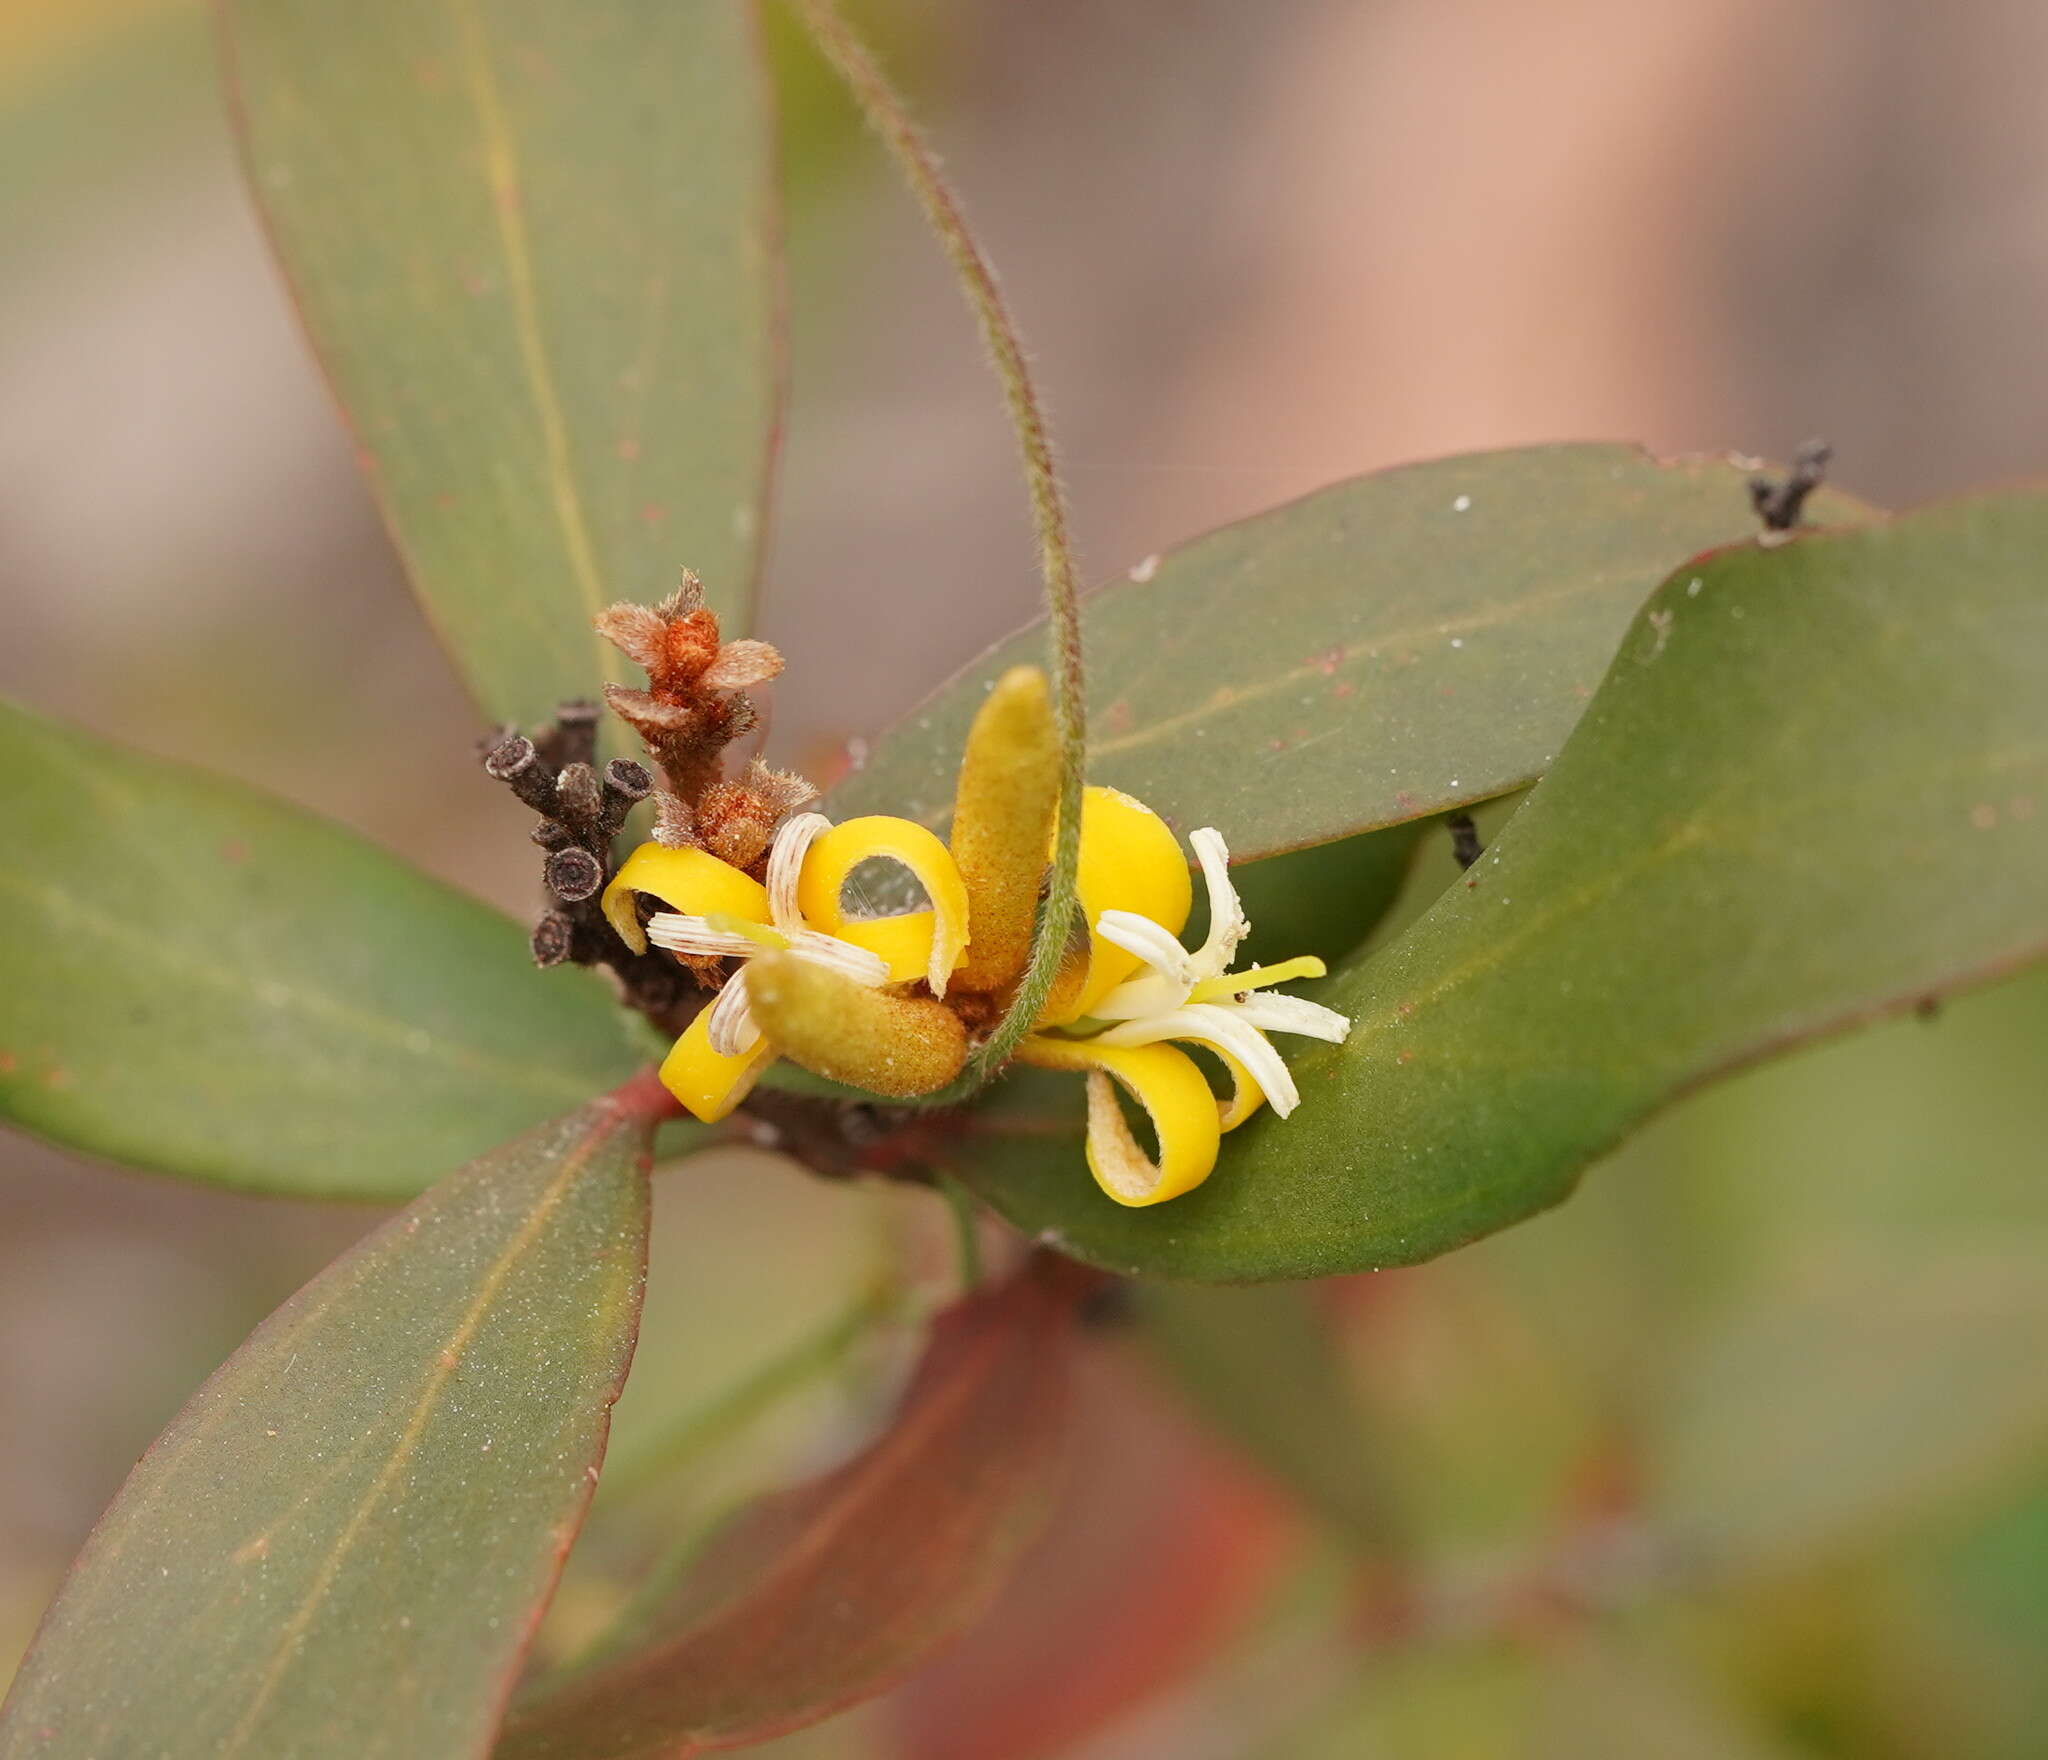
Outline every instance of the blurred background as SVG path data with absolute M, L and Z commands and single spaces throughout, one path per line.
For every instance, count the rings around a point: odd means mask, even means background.
M 1231 1341 L 1284 1342 L 1304 1307 L 1254 1292 L 1174 1297 L 1098 1350 L 1087 1462 L 1042 1554 L 984 1631 L 904 1694 L 765 1751 L 848 1760 L 1026 1760 L 1026 1756 L 2040 1755 L 2048 1707 L 2048 981 L 2038 975 L 1760 1070 L 1681 1106 L 1596 1172 L 1564 1210 L 1430 1267 L 1318 1289 L 1330 1392 L 1261 1410 L 1229 1363 Z M 1826 434 L 1842 485 L 1893 507 L 2048 466 L 2048 11 L 2033 0 L 1809 0 L 1264 0 L 876 0 L 859 11 L 931 121 L 1038 355 L 1090 577 L 1337 477 L 1439 452 L 1572 437 L 1775 454 Z M 0 690 L 157 753 L 207 764 L 310 803 L 513 911 L 531 908 L 522 812 L 474 769 L 476 723 L 405 592 L 240 188 L 199 0 L 0 0 Z M 790 658 L 772 746 L 820 770 L 1033 609 L 1032 553 L 997 402 L 938 256 L 820 70 L 784 40 L 795 394 L 761 632 Z M 650 1550 L 745 1488 L 829 1462 L 870 1425 L 946 1260 L 915 1197 L 822 1187 L 765 1154 L 698 1159 L 659 1185 L 656 1285 L 604 1503 L 550 1622 L 557 1655 L 602 1621 Z M 0 1140 L 0 1682 L 72 1552 L 140 1449 L 254 1323 L 375 1216 L 240 1198 L 85 1164 L 14 1137 Z M 1374 1590 L 1397 1543 L 1429 1593 L 1394 1618 Z M 1312 1482 L 1349 1461 L 1371 1462 L 1372 1499 Z M 1410 906 L 1453 871 L 1430 849 Z M 1234 1443 L 1195 1426 L 1201 1408 L 1230 1413 Z

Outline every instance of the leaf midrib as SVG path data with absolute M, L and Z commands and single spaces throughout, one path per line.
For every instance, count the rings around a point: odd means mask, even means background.
M 468 1076 L 498 1079 L 509 1085 L 558 1093 L 577 1101 L 589 1098 L 589 1086 L 554 1064 L 512 1062 L 415 1024 L 348 1004 L 331 995 L 272 979 L 259 980 L 241 967 L 201 959 L 179 952 L 173 944 L 139 929 L 113 910 L 103 910 L 56 884 L 0 869 L 0 885 L 54 924 L 68 925 L 57 933 L 88 935 L 122 948 L 142 967 L 156 966 L 168 982 L 204 985 L 256 1010 L 291 1013 L 383 1045 L 412 1058 L 427 1058 Z
M 547 463 L 552 508 L 588 627 L 604 609 L 607 602 L 574 462 L 567 424 L 542 326 L 532 252 L 524 214 L 524 184 L 516 136 L 511 127 L 475 0 L 447 0 L 463 42 L 467 85 L 483 151 L 483 167 L 511 301 L 511 313 L 525 381 L 540 428 Z M 628 679 L 623 658 L 607 643 L 592 636 L 600 677 L 616 683 Z
M 410 1459 L 438 1407 L 440 1395 L 461 1365 L 466 1351 L 519 1261 L 524 1258 L 600 1148 L 629 1126 L 625 1117 L 607 1108 L 593 1117 L 582 1140 L 562 1156 L 561 1164 L 510 1241 L 493 1262 L 445 1344 L 434 1354 L 425 1384 L 386 1463 L 359 1500 L 290 1619 L 280 1629 L 267 1667 L 253 1690 L 244 1713 L 219 1750 L 224 1758 L 240 1752 L 299 1651 L 304 1637 L 374 1510 L 382 1503 L 395 1476 Z

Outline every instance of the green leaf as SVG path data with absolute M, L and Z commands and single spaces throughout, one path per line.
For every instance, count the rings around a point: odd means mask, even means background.
M 1588 1163 L 1678 1093 L 1773 1051 L 2019 965 L 2048 948 L 2048 590 L 2048 492 L 2025 491 L 1960 502 L 1870 528 L 1702 557 L 1659 589 L 1563 753 L 1471 874 L 1390 948 L 1333 976 L 1318 993 L 1355 1022 L 1348 1043 L 1291 1049 L 1303 1105 L 1289 1122 L 1264 1113 L 1226 1141 L 1218 1173 L 1195 1193 L 1155 1210 L 1122 1210 L 1094 1190 L 1074 1153 L 1039 1136 L 990 1137 L 959 1171 L 1016 1224 L 1114 1269 L 1215 1281 L 1315 1275 L 1427 1259 L 1561 1200 Z
M 1083 603 L 1090 692 L 1088 778 L 1132 793 L 1184 829 L 1215 824 L 1242 861 L 1420 817 L 1523 787 L 1545 769 L 1571 729 L 1644 597 L 1679 559 L 1752 530 L 1742 468 L 1727 459 L 1660 462 L 1629 446 L 1597 444 L 1531 448 L 1450 458 L 1355 479 L 1185 544 Z M 981 657 L 878 743 L 866 768 L 833 792 L 835 813 L 891 812 L 943 824 L 966 730 L 989 682 L 1010 665 L 1044 659 L 1047 635 L 1037 623 Z M 1860 502 L 1826 491 L 1809 506 L 1817 523 L 1869 518 Z
M 277 1194 L 368 1199 L 408 1198 L 449 1166 L 626 1078 L 640 1059 L 604 986 L 578 972 L 537 972 L 515 925 L 340 828 L 242 785 L 138 755 L 0 703 L 0 768 L 10 779 L 9 823 L 0 868 L 0 1114 L 58 1143 L 131 1164 Z
M 357 1756 L 483 1755 L 594 1485 L 613 1403 L 631 1357 L 645 1272 L 647 1125 L 600 1101 L 477 1160 L 377 1230 L 283 1306 L 199 1392 L 142 1461 L 88 1542 L 25 1663 L 0 1724 L 0 1756 L 53 1760 L 145 1752 L 162 1760 L 325 1754 Z
M 716 1529 L 638 1618 L 630 1642 L 554 1683 L 543 1682 L 509 1721 L 497 1760 L 667 1760 L 749 1743 L 810 1723 L 890 1687 L 984 1607 L 1038 1529 L 1055 1488 L 1066 1438 L 1076 1305 L 1095 1280 L 1047 1254 L 1003 1285 L 974 1294 L 944 1314 L 890 1429 L 864 1453 L 828 1475 L 759 1501 Z
M 1651 1438 L 1650 1514 L 1690 1559 L 1713 1571 L 1737 1572 L 1796 1564 L 1977 1488 L 1998 1472 L 2034 1463 L 2048 1434 L 2048 1378 L 2041 1373 L 2041 1340 L 2048 1335 L 2048 1292 L 2041 1232 L 1984 1238 L 1972 1249 L 1950 1240 L 1925 1256 L 1849 1227 L 1826 1245 L 1756 1280 L 1684 1352 L 1665 1388 L 1665 1411 Z
M 750 9 L 742 0 L 453 0 L 442 6 L 403 0 L 225 0 L 226 36 L 249 176 L 316 347 L 335 385 L 410 578 L 479 703 L 494 718 L 530 726 L 624 672 L 624 661 L 590 632 L 591 617 L 611 600 L 659 598 L 690 565 L 736 634 L 750 612 L 779 397 L 778 265 L 768 96 Z

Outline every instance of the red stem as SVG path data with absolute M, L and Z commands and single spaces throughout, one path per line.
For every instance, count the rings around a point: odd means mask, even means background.
M 648 1065 L 605 1097 L 616 1110 L 630 1119 L 652 1126 L 684 1115 L 684 1107 L 660 1082 L 655 1066 Z

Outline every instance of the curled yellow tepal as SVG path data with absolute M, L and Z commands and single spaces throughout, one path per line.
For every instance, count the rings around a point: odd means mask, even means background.
M 1304 999 L 1271 993 L 1277 983 L 1324 975 L 1323 961 L 1309 956 L 1240 971 L 1228 970 L 1250 926 L 1228 873 L 1228 851 L 1219 832 L 1205 827 L 1189 839 L 1204 874 L 1211 918 L 1203 946 L 1191 952 L 1178 940 L 1192 902 L 1186 867 L 1166 827 L 1138 803 L 1109 790 L 1090 788 L 1082 842 L 1082 896 L 1090 937 L 1089 970 L 1076 995 L 1062 1009 L 1050 1010 L 1018 1055 L 1041 1067 L 1086 1071 L 1089 1082 L 1088 1159 L 1099 1185 L 1115 1201 L 1134 1207 L 1166 1201 L 1201 1183 L 1214 1168 L 1221 1133 L 1240 1125 L 1264 1102 L 1285 1118 L 1300 1101 L 1293 1078 L 1267 1034 L 1280 1031 L 1341 1042 L 1350 1030 L 1348 1018 Z M 1195 1042 L 1218 1056 L 1233 1085 L 1230 1099 L 1218 1103 L 1194 1062 L 1167 1041 Z M 1120 1086 L 1146 1112 L 1159 1148 L 1156 1161 L 1142 1151 L 1126 1122 L 1116 1094 Z
M 909 980 L 926 980 L 936 995 L 959 958 L 967 933 L 964 891 L 946 848 L 928 830 L 904 820 L 880 816 L 835 827 L 820 813 L 800 813 L 781 824 L 770 845 L 765 886 L 704 850 L 643 844 L 623 865 L 603 898 L 606 915 L 629 946 L 654 945 L 678 954 L 734 961 L 740 968 L 682 1034 L 661 1068 L 661 1080 L 694 1116 L 709 1123 L 726 1117 L 746 1096 L 781 1047 L 757 1020 L 751 1001 L 748 964 L 767 954 L 814 970 L 853 990 L 878 992 Z M 891 918 L 849 919 L 840 908 L 840 889 L 855 867 L 878 856 L 899 861 L 923 884 L 934 908 Z M 951 1079 L 964 1059 L 964 1033 L 948 1015 L 953 1031 L 898 1071 L 898 1096 L 928 1092 Z M 857 1062 L 873 1032 L 874 1007 L 847 1010 L 849 1044 L 834 1051 L 829 1030 L 818 1053 L 813 1030 L 797 1057 L 808 1064 Z M 635 894 L 645 894 L 670 907 L 640 927 Z M 882 1015 L 922 1023 L 924 1039 L 932 1038 L 925 1016 L 884 1007 Z

